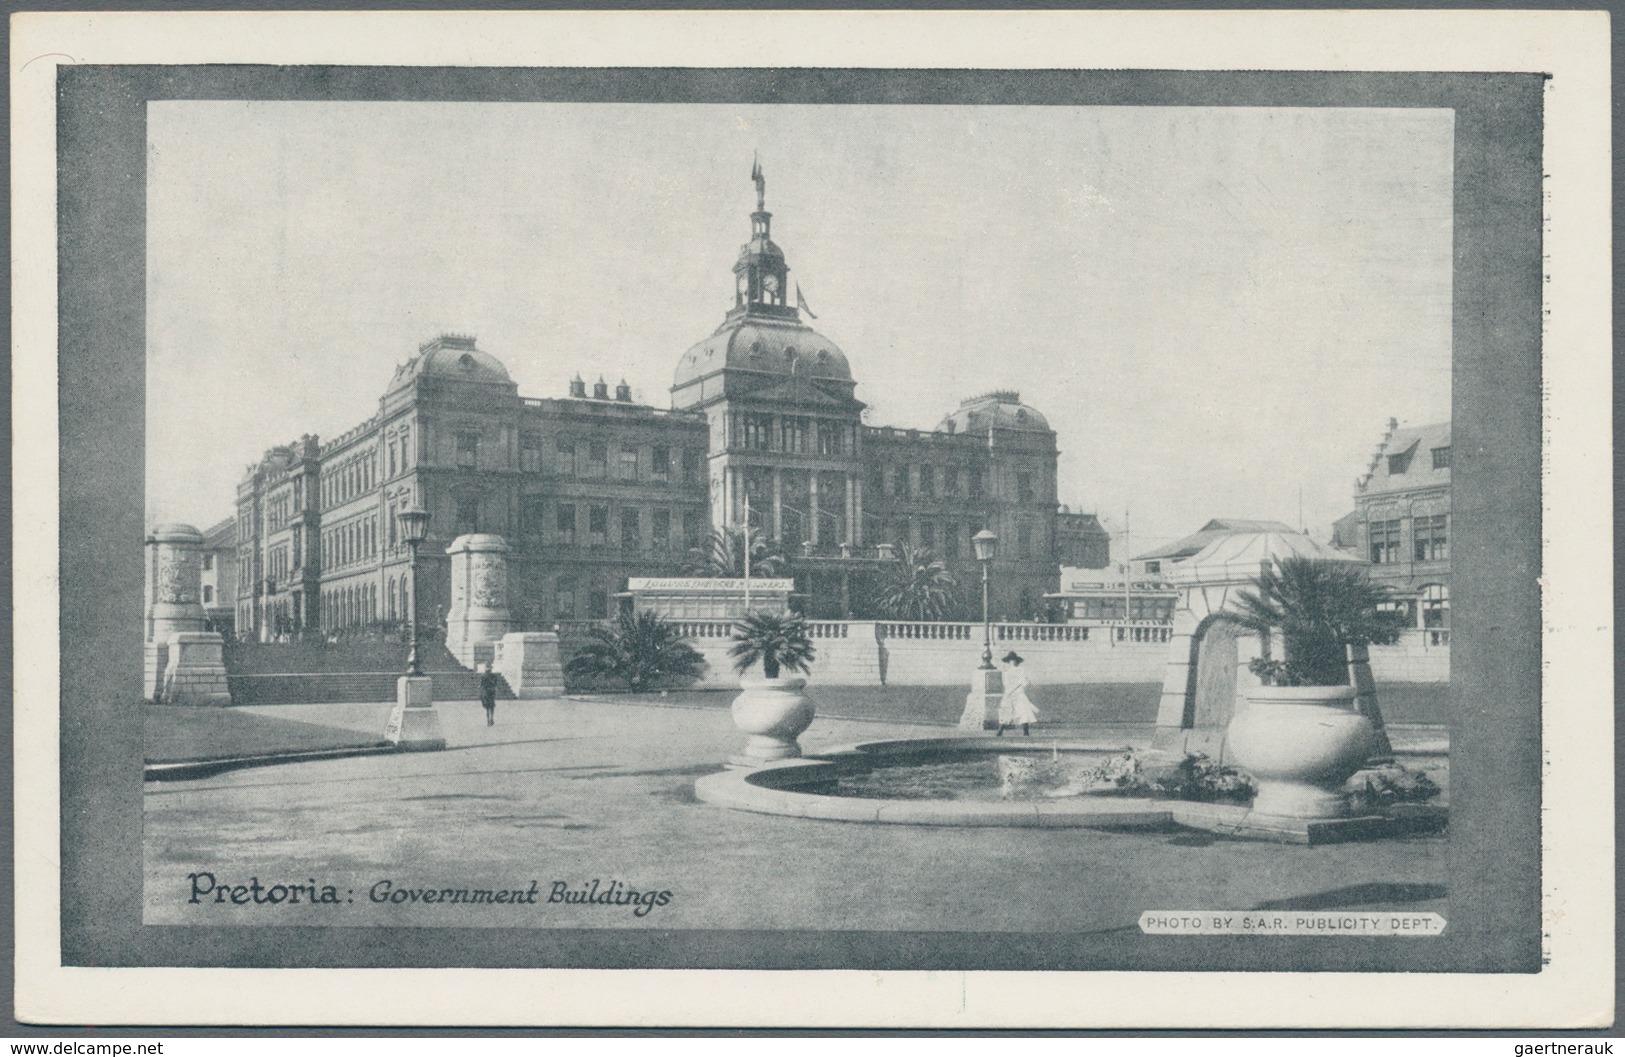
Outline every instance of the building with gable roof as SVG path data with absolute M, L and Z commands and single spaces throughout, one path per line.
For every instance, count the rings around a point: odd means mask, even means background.
M 1403 612 L 1407 626 L 1429 630 L 1439 646 L 1446 642 L 1449 622 L 1451 511 L 1451 422 L 1402 427 L 1392 418 L 1363 476 L 1355 482 L 1355 510 L 1337 524 L 1336 543 L 1371 562 L 1371 579 L 1394 590 L 1394 608 Z
M 1060 530 L 1056 497 L 1057 440 L 1044 415 L 1007 389 L 966 398 L 932 430 L 866 426 L 848 356 L 789 303 L 789 264 L 772 237 L 764 180 L 756 168 L 757 206 L 733 272 L 733 301 L 717 330 L 678 357 L 669 410 L 633 403 L 630 386 L 572 379 L 566 397 L 522 398 L 506 366 L 470 336 L 446 334 L 425 343 L 393 375 L 372 417 L 328 442 L 309 437 L 270 452 L 246 474 L 238 491 L 237 632 L 260 639 L 441 616 L 449 606 L 448 543 L 466 532 L 501 534 L 509 544 L 510 608 L 523 626 L 611 616 L 630 576 L 673 576 L 711 528 L 757 527 L 791 557 L 801 608 L 813 617 L 847 617 L 862 608 L 862 584 L 906 545 L 941 556 L 972 595 L 980 575 L 969 540 L 984 527 L 1001 536 L 991 609 L 1000 619 L 1038 616 L 1044 595 L 1057 589 L 1061 549 L 1076 550 L 1100 526 L 1077 514 Z M 396 516 L 417 503 L 432 515 L 414 579 Z

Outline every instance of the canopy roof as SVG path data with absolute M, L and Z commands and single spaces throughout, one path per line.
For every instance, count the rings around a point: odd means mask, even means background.
M 1188 560 L 1176 564 L 1169 572 L 1170 578 L 1177 582 L 1215 583 L 1251 581 L 1265 565 L 1289 557 L 1300 557 L 1324 561 L 1365 563 L 1350 554 L 1317 542 L 1305 534 L 1289 531 L 1236 532 L 1215 540 Z

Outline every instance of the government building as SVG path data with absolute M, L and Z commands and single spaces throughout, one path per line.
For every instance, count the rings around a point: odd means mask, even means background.
M 848 356 L 805 322 L 788 297 L 790 268 L 775 241 L 757 172 L 757 207 L 732 275 L 733 302 L 716 331 L 678 355 L 669 409 L 636 404 L 628 385 L 572 380 L 564 397 L 524 397 L 506 367 L 469 336 L 445 334 L 425 343 L 394 373 L 372 417 L 328 441 L 308 435 L 267 452 L 238 485 L 235 625 L 239 637 L 265 639 L 440 615 L 450 606 L 447 547 L 454 537 L 473 532 L 500 534 L 509 545 L 510 609 L 519 628 L 612 616 L 631 576 L 674 576 L 712 529 L 753 525 L 789 557 L 800 609 L 812 618 L 861 616 L 863 585 L 907 543 L 944 559 L 970 599 L 981 582 L 970 537 L 989 527 L 1002 541 L 992 576 L 994 617 L 1033 618 L 1057 586 L 1062 551 L 1105 559 L 1106 535 L 1093 517 L 1058 516 L 1056 435 L 1042 414 L 1005 390 L 966 398 L 931 431 L 865 426 Z M 414 580 L 396 514 L 416 504 L 432 514 Z

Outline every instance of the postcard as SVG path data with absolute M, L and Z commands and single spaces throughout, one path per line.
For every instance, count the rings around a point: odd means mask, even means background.
M 1585 13 L 279 13 L 20 14 L 13 21 L 16 258 L 17 539 L 19 1019 L 38 1023 L 1188 1027 L 1580 1027 L 1612 1023 L 1612 859 L 1609 529 L 1606 15 Z

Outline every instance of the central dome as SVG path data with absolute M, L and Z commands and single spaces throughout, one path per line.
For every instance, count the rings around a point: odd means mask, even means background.
M 851 371 L 845 354 L 828 339 L 803 323 L 762 319 L 744 318 L 727 322 L 712 335 L 691 347 L 679 360 L 673 387 L 679 387 L 724 369 L 846 381 L 851 381 Z

